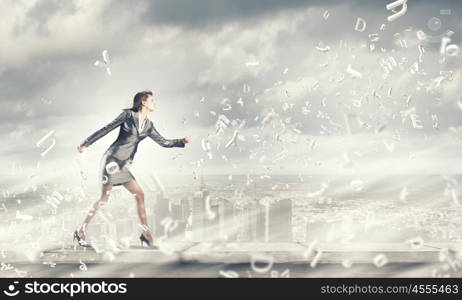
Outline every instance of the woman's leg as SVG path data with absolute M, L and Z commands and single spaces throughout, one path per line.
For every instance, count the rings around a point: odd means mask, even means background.
M 89 210 L 86 217 L 83 222 L 81 226 L 79 228 L 79 236 L 83 239 L 85 240 L 85 231 L 87 226 L 91 220 L 97 212 L 99 208 L 104 206 L 108 201 L 109 197 L 109 193 L 112 189 L 112 185 L 103 185 L 102 187 L 101 194 L 100 198 L 95 201 L 92 206 Z
M 123 185 L 129 192 L 135 196 L 135 198 L 137 206 L 137 210 L 140 221 L 144 228 L 143 233 L 145 237 L 149 240 L 152 245 L 153 241 L 153 238 L 150 230 L 148 226 L 146 213 L 144 201 L 144 193 L 142 189 L 139 185 L 136 180 L 131 180 L 128 182 L 123 184 Z

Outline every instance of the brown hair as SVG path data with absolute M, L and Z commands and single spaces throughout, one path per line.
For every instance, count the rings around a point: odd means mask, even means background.
M 138 112 L 140 109 L 141 111 L 142 101 L 147 99 L 149 95 L 153 96 L 153 92 L 148 90 L 145 90 L 147 91 L 137 92 L 133 99 L 133 105 L 131 109 L 132 110 L 136 112 Z

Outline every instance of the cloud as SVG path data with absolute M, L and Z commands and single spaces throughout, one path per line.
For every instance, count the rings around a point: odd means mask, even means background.
M 268 0 L 246 1 L 242 0 L 232 1 L 221 0 L 215 1 L 201 0 L 192 2 L 188 1 L 180 0 L 169 1 L 165 0 L 151 1 L 142 16 L 143 21 L 149 24 L 178 25 L 193 29 L 207 30 L 204 27 L 218 27 L 226 23 L 235 21 L 251 23 L 255 19 L 260 19 L 266 17 L 272 13 L 280 11 L 292 10 L 314 4 L 318 4 L 322 1 L 287 0 L 283 2 L 275 0 Z
M 188 135 L 194 138 L 180 159 L 185 169 L 195 169 L 199 163 L 205 168 L 223 171 L 238 165 L 266 171 L 258 161 L 264 154 L 268 164 L 280 151 L 288 150 L 287 161 L 281 159 L 272 170 L 297 172 L 296 168 L 306 159 L 310 165 L 325 161 L 329 171 L 335 170 L 344 153 L 342 138 L 346 136 L 352 143 L 369 151 L 379 144 L 368 144 L 382 125 L 387 136 L 399 135 L 414 142 L 427 136 L 436 139 L 451 127 L 461 126 L 459 105 L 460 57 L 448 57 L 440 64 L 439 43 L 423 43 L 417 39 L 416 31 L 423 28 L 428 34 L 427 20 L 436 15 L 444 22 L 441 29 L 455 30 L 451 43 L 458 44 L 459 3 L 421 1 L 409 3 L 407 15 L 393 22 L 386 22 L 385 3 L 373 1 L 141 1 L 128 10 L 126 1 L 95 1 L 82 0 L 63 3 L 59 1 L 6 1 L 1 4 L 0 15 L 6 25 L 0 28 L 0 38 L 5 46 L 0 57 L 5 63 L 0 67 L 0 98 L 1 112 L 0 137 L 11 145 L 2 154 L 4 160 L 33 165 L 38 161 L 35 142 L 51 130 L 55 130 L 58 143 L 46 157 L 46 161 L 69 161 L 77 143 L 113 119 L 121 108 L 130 106 L 134 93 L 145 88 L 154 90 L 159 109 L 150 117 L 167 137 L 176 138 Z M 93 65 L 105 48 L 110 52 L 112 76 Z M 414 129 L 409 116 L 403 120 L 402 114 L 414 106 L 423 129 Z M 221 135 L 215 136 L 217 119 L 221 115 L 236 123 L 227 127 Z M 330 147 L 316 154 L 308 150 L 313 140 L 329 140 Z M 97 151 L 102 151 L 116 135 L 115 131 L 95 145 L 94 163 L 100 160 Z M 224 148 L 239 124 L 244 121 L 238 146 Z M 213 160 L 201 148 L 201 139 L 209 139 L 216 151 Z M 419 56 L 418 44 L 424 45 L 425 53 L 417 71 L 410 72 Z M 357 17 L 365 18 L 367 25 L 365 32 L 354 31 Z M 379 170 L 387 163 L 372 156 L 367 162 Z M 269 112 L 274 112 L 274 121 L 262 127 L 262 121 Z M 345 118 L 353 114 L 350 125 L 353 137 L 348 137 Z M 143 160 L 153 149 L 147 146 L 137 155 Z M 349 66 L 363 75 L 356 79 L 345 70 Z M 452 8 L 451 16 L 440 15 L 439 9 Z M 173 154 L 156 149 L 169 162 Z M 386 159 L 400 161 L 401 157 L 391 153 Z M 326 20 L 322 15 L 327 9 L 330 15 Z M 319 51 L 327 45 L 330 51 Z M 433 168 L 440 169 L 435 161 Z

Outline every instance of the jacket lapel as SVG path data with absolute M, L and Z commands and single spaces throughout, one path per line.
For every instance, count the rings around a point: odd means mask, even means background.
M 144 126 L 140 133 L 139 128 L 139 121 L 138 112 L 135 112 L 131 111 L 132 115 L 132 121 L 135 127 L 136 131 L 139 137 L 148 126 L 149 122 L 149 119 L 146 117 Z
M 135 128 L 138 135 L 139 136 L 140 134 L 138 128 L 138 113 L 136 112 L 131 111 L 132 115 L 132 122 Z

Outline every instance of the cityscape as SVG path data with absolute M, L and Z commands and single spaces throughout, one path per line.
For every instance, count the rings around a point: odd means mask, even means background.
M 156 240 L 164 245 L 221 245 L 238 249 L 257 247 L 285 251 L 285 245 L 300 245 L 307 248 L 316 243 L 344 251 L 356 247 L 376 244 L 385 251 L 388 245 L 400 245 L 405 248 L 411 243 L 433 247 L 440 244 L 456 245 L 462 241 L 461 227 L 462 222 L 457 193 L 453 192 L 461 180 L 458 176 L 425 175 L 369 176 L 338 176 L 316 175 L 201 175 L 197 177 L 146 174 L 138 178 L 144 189 L 148 223 Z M 0 248 L 2 268 L 7 270 L 9 260 L 19 257 L 25 257 L 34 266 L 33 262 L 49 251 L 69 251 L 76 254 L 80 247 L 72 240 L 72 235 L 91 203 L 94 193 L 86 176 L 82 176 L 79 186 L 66 185 L 66 178 L 55 180 L 53 184 L 41 184 L 29 181 L 17 186 L 17 190 L 2 188 L 0 206 L 1 243 Z M 133 196 L 122 187 L 112 189 L 109 202 L 99 211 L 86 230 L 87 239 L 97 252 L 110 261 L 114 261 L 121 251 L 135 251 L 141 249 L 138 237 L 143 228 L 139 223 Z M 305 276 L 296 264 L 291 266 L 292 272 L 298 272 L 296 276 Z M 13 275 L 25 274 L 21 267 L 15 267 Z M 146 276 L 156 276 L 152 269 L 146 269 Z M 174 274 L 181 269 L 172 266 L 170 272 Z M 104 270 L 95 269 L 94 274 L 106 274 Z M 165 249 L 159 251 L 168 256 L 173 254 Z M 338 266 L 349 265 L 349 261 L 343 261 Z M 205 251 L 205 259 L 213 258 Z M 427 275 L 436 270 L 425 270 Z M 155 263 L 158 259 L 153 259 L 149 264 Z M 60 269 L 61 274 L 70 274 Z M 46 260 L 42 263 L 55 264 Z
M 461 241 L 460 227 L 461 223 L 460 212 L 445 178 L 441 176 L 416 176 L 415 184 L 404 188 L 398 184 L 403 181 L 397 178 L 395 186 L 382 182 L 365 183 L 362 190 L 349 189 L 349 177 L 330 181 L 320 176 L 307 176 L 304 183 L 296 176 L 284 176 L 262 179 L 258 176 L 235 176 L 231 179 L 227 176 L 202 176 L 188 185 L 163 184 L 157 176 L 149 175 L 142 178 L 141 182 L 145 187 L 146 207 L 149 225 L 155 237 L 167 240 L 184 241 L 235 242 L 289 242 L 308 243 L 313 240 L 345 243 L 366 242 L 402 242 L 413 237 L 420 237 L 427 241 Z M 91 197 L 83 184 L 78 188 L 54 189 L 47 184 L 26 189 L 24 193 L 12 193 L 3 188 L 0 204 L 1 223 L 5 233 L 14 239 L 14 233 L 28 228 L 28 224 L 34 229 L 43 227 L 49 229 L 30 235 L 41 240 L 65 244 L 90 204 Z M 116 241 L 124 240 L 128 243 L 136 243 L 136 233 L 142 230 L 138 221 L 131 195 L 121 187 L 112 191 L 107 205 L 90 224 L 87 230 L 89 238 L 101 241 L 103 237 Z M 434 185 L 429 186 L 424 183 L 424 177 Z M 387 186 L 383 190 L 380 185 Z

